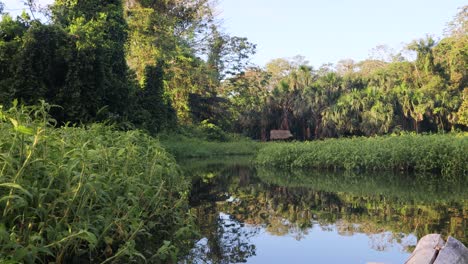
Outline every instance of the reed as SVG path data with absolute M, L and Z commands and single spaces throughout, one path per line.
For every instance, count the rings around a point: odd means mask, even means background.
M 450 133 L 448 134 L 437 134 L 427 135 L 409 134 L 367 138 L 363 137 L 331 139 L 320 141 L 284 143 L 269 143 L 261 148 L 256 158 L 256 163 L 260 165 L 287 168 L 308 168 L 334 170 L 373 171 L 379 171 L 383 170 L 432 172 L 439 173 L 445 176 L 454 175 L 468 175 L 468 137 L 466 133 Z

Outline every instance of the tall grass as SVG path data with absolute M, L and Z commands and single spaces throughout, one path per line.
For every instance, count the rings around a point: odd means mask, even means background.
M 73 263 L 100 262 L 107 263 L 124 262 L 175 262 L 180 250 L 192 235 L 187 199 L 189 186 L 181 174 L 174 159 L 164 151 L 157 141 L 139 131 L 119 132 L 102 125 L 93 125 L 87 128 L 67 127 L 57 129 L 50 127 L 46 103 L 39 108 L 15 107 L 7 110 L 0 109 L 0 263 Z
M 257 153 L 261 145 L 261 144 L 249 139 L 240 137 L 234 138 L 233 136 L 226 141 L 210 141 L 197 137 L 191 137 L 175 134 L 177 135 L 165 135 L 160 137 L 161 143 L 168 152 L 179 158 L 205 158 L 238 155 L 253 155 Z
M 390 136 L 366 138 L 331 139 L 322 141 L 283 143 L 270 143 L 262 148 L 256 158 L 256 163 L 265 166 L 288 168 L 299 167 L 297 168 L 338 169 L 364 171 L 393 170 L 398 171 L 415 171 L 440 173 L 444 175 L 468 175 L 468 136 L 465 132 L 458 134 L 445 134 L 423 135 L 409 134 L 397 136 Z

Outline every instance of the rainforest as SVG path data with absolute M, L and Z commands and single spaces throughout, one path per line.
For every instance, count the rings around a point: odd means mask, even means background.
M 313 67 L 304 56 L 279 57 L 259 66 L 251 61 L 261 47 L 243 36 L 235 36 L 224 29 L 215 0 L 92 0 L 82 1 L 56 0 L 44 7 L 40 1 L 25 1 L 23 13 L 16 14 L 0 1 L 0 263 L 284 263 L 293 256 L 300 262 L 335 263 L 402 263 L 408 258 L 422 236 L 433 233 L 451 236 L 468 245 L 468 5 L 459 7 L 448 20 L 443 37 L 417 36 L 399 51 L 390 52 L 382 46 L 376 48 L 376 55 L 360 61 L 348 59 Z M 341 256 L 326 254 L 331 250 L 343 250 Z

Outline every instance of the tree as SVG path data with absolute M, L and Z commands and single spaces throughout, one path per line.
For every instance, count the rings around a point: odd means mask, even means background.
M 207 62 L 209 67 L 213 69 L 215 76 L 214 76 L 217 80 L 221 80 L 229 76 L 233 76 L 242 72 L 248 65 L 248 60 L 256 51 L 256 45 L 248 41 L 247 38 L 237 37 L 233 37 L 220 33 L 217 28 L 213 24 L 211 38 L 208 45 L 208 58 Z
M 155 134 L 166 129 L 174 128 L 176 123 L 176 116 L 169 97 L 165 91 L 164 86 L 164 78 L 163 63 L 159 62 L 157 66 L 146 66 L 143 89 L 137 92 L 137 105 L 140 109 L 135 114 L 134 121 L 138 126 L 148 130 L 150 133 Z
M 265 141 L 267 138 L 267 131 L 269 128 L 271 120 L 270 113 L 267 103 L 269 92 L 268 88 L 271 80 L 271 75 L 267 72 L 259 68 L 251 68 L 244 72 L 232 77 L 222 82 L 222 96 L 229 99 L 231 106 L 230 112 L 231 116 L 232 130 L 238 133 L 241 133 L 247 136 Z
M 85 120 L 96 116 L 98 110 L 104 107 L 109 111 L 109 117 L 119 119 L 126 114 L 131 86 L 128 80 L 128 69 L 125 58 L 125 45 L 127 37 L 127 25 L 124 18 L 123 8 L 121 0 L 101 1 L 96 0 L 88 1 L 77 1 L 57 0 L 52 8 L 53 21 L 67 31 L 74 38 L 74 52 L 67 77 L 66 89 L 72 89 L 79 90 L 83 114 L 81 119 Z
M 466 37 L 466 33 L 468 32 L 468 5 L 459 8 L 459 12 L 455 15 L 454 19 L 449 23 L 445 31 L 445 32 L 447 36 L 462 37 Z
M 417 58 L 415 62 L 415 65 L 418 76 L 421 80 L 421 77 L 419 71 L 423 71 L 427 75 L 432 73 L 435 69 L 433 52 L 432 51 L 436 44 L 435 40 L 431 37 L 427 36 L 425 39 L 421 39 L 413 42 L 408 46 L 408 49 L 417 52 Z
M 15 20 L 9 15 L 5 14 L 0 22 L 0 103 L 5 104 L 9 104 L 14 98 L 14 89 L 13 84 L 17 81 L 17 77 L 24 78 L 23 76 L 16 76 L 16 67 L 18 60 L 17 55 L 20 51 L 21 46 L 23 41 L 23 37 L 29 26 L 29 19 L 26 14 Z
M 468 127 L 468 88 L 465 88 L 464 92 L 463 93 L 463 100 L 462 104 L 459 109 L 457 113 L 457 124 L 462 125 L 466 127 Z
M 67 87 L 67 78 L 69 67 L 73 58 L 72 41 L 68 34 L 59 27 L 54 25 L 43 25 L 35 20 L 23 37 L 23 42 L 20 51 L 16 54 L 15 70 L 14 75 L 15 80 L 12 84 L 12 97 L 19 99 L 24 103 L 29 104 L 37 104 L 42 98 L 52 104 L 61 106 L 63 109 L 57 108 L 53 109 L 52 113 L 56 119 L 60 122 L 70 121 L 79 122 L 80 118 L 84 118 L 81 106 L 83 102 L 79 99 L 80 91 L 75 90 L 76 87 Z
M 339 97 L 340 91 L 341 90 L 340 83 L 341 78 L 335 73 L 330 73 L 326 75 L 319 77 L 317 81 L 311 86 L 307 88 L 304 92 L 304 97 L 306 101 L 310 106 L 310 110 L 312 119 L 315 127 L 314 132 L 314 137 L 318 139 L 323 137 L 323 133 L 322 129 L 324 124 L 328 123 L 328 120 L 323 120 L 323 114 L 325 110 L 336 103 L 336 101 Z
M 350 59 L 345 59 L 347 60 L 340 60 L 336 66 L 337 73 L 342 76 L 353 73 L 355 70 L 356 66 L 354 60 Z

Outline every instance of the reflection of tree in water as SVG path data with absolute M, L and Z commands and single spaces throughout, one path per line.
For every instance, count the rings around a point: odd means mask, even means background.
M 300 240 L 306 236 L 313 225 L 328 231 L 337 231 L 339 235 L 351 236 L 356 233 L 367 234 L 370 239 L 370 247 L 383 252 L 396 244 L 400 245 L 409 252 L 419 238 L 426 234 L 435 232 L 454 236 L 463 241 L 467 239 L 467 200 L 463 194 L 463 184 L 453 184 L 440 187 L 438 182 L 414 182 L 414 178 L 382 174 L 376 175 L 312 174 L 283 174 L 279 172 L 257 171 L 249 166 L 233 165 L 228 167 L 218 166 L 207 166 L 197 171 L 192 169 L 191 173 L 198 176 L 193 185 L 192 203 L 198 206 L 194 209 L 203 237 L 207 238 L 204 245 L 199 247 L 197 255 L 201 262 L 222 263 L 242 262 L 255 253 L 255 245 L 249 245 L 249 238 L 255 235 L 259 227 L 264 228 L 271 235 L 283 236 L 288 235 Z M 220 211 L 230 216 L 228 226 L 224 226 L 227 220 L 218 217 Z M 201 260 L 203 254 L 206 259 Z
M 204 238 L 199 241 L 184 261 L 186 263 L 241 263 L 246 262 L 248 258 L 255 255 L 256 246 L 250 243 L 250 239 L 256 235 L 257 235 L 260 229 L 259 227 L 248 227 L 243 223 L 238 221 L 233 217 L 227 214 L 221 213 L 216 214 L 212 214 L 209 216 L 214 218 L 215 223 L 206 223 L 202 233 Z
M 367 174 L 339 173 L 333 173 L 310 171 L 283 171 L 262 169 L 257 172 L 257 177 L 270 186 L 283 186 L 293 193 L 300 192 L 302 197 L 307 197 L 305 202 L 317 217 L 319 222 L 323 224 L 329 223 L 333 224 L 339 219 L 348 223 L 350 227 L 346 232 L 342 229 L 343 233 L 356 232 L 370 234 L 376 234 L 389 230 L 395 234 L 397 243 L 399 241 L 398 234 L 414 234 L 419 238 L 430 233 L 440 233 L 446 236 L 451 235 L 465 243 L 468 243 L 468 203 L 467 182 L 463 177 L 452 179 L 448 181 L 433 175 L 399 175 L 391 173 Z M 359 223 L 357 230 L 352 226 Z
M 387 251 L 391 245 L 400 244 L 404 250 L 408 252 L 412 252 L 412 246 L 416 245 L 417 241 L 416 242 L 416 237 L 407 235 L 402 233 L 383 232 L 381 233 L 368 235 L 370 239 L 369 242 L 372 249 L 379 251 Z
M 199 227 L 202 238 L 183 262 L 188 263 L 239 263 L 246 262 L 248 258 L 255 255 L 255 246 L 250 242 L 250 238 L 258 234 L 260 227 L 251 226 L 241 221 L 237 220 L 235 216 L 223 213 L 219 209 L 219 203 L 233 204 L 237 201 L 229 201 L 232 186 L 249 182 L 249 178 L 252 173 L 249 167 L 235 165 L 226 170 L 222 167 L 212 165 L 204 167 L 202 170 L 192 170 L 191 173 L 198 176 L 193 183 L 193 192 L 191 196 L 191 202 L 194 207 L 192 210 L 196 217 L 196 223 Z M 211 175 L 217 175 L 213 178 Z

